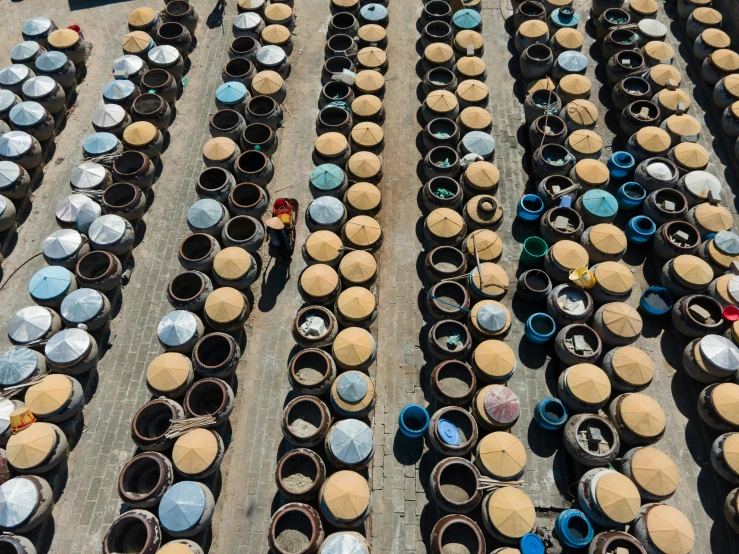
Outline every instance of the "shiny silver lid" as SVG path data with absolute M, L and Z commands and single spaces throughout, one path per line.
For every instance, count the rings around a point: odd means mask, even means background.
M 39 358 L 36 352 L 24 347 L 10 349 L 0 357 L 0 386 L 11 386 L 16 385 L 30 378 L 38 368 Z
M 10 415 L 16 408 L 15 403 L 9 399 L 3 397 L 0 401 L 0 434 L 4 434 L 8 430 L 10 426 Z
M 130 225 L 126 220 L 119 216 L 111 214 L 107 214 L 97 218 L 90 226 L 88 231 L 88 235 L 91 241 L 96 245 L 111 245 L 119 242 L 124 236 Z
M 5 196 L 0 196 L 0 216 L 4 214 L 7 208 L 7 207 L 9 200 L 4 197 Z
M 92 156 L 97 156 L 107 154 L 115 151 L 118 146 L 119 142 L 116 136 L 110 133 L 104 132 L 97 132 L 85 138 L 83 145 L 83 150 Z
M 136 89 L 136 85 L 128 80 L 122 79 L 120 80 L 114 80 L 107 83 L 103 88 L 103 98 L 110 100 L 124 100 L 132 96 Z
M 506 311 L 500 306 L 496 304 L 486 304 L 481 307 L 477 314 L 477 324 L 483 329 L 490 332 L 499 332 L 503 330 L 507 324 L 508 318 Z
M 83 237 L 78 231 L 71 229 L 62 229 L 54 232 L 45 239 L 42 248 L 43 254 L 47 259 L 56 260 L 67 260 L 77 252 L 83 243 Z
M 115 59 L 112 67 L 114 72 L 122 72 L 127 75 L 133 75 L 145 69 L 146 67 L 144 62 L 140 57 L 133 55 L 123 55 Z
M 728 256 L 735 256 L 739 255 L 739 235 L 729 231 L 720 231 L 714 236 L 713 240 L 714 244 L 719 251 Z
M 663 24 L 655 19 L 646 18 L 641 20 L 637 25 L 639 33 L 648 38 L 664 38 L 667 34 L 667 27 Z
M 727 286 L 727 290 L 729 295 L 734 302 L 734 303 L 739 304 L 739 275 L 729 280 L 729 282 Z
M 371 4 L 366 4 L 360 8 L 360 13 L 362 18 L 368 21 L 380 21 L 386 18 L 388 13 L 387 8 L 381 4 L 369 3 Z
M 53 317 L 49 310 L 40 306 L 29 306 L 17 311 L 10 319 L 8 323 L 8 335 L 11 340 L 19 344 L 24 344 L 38 340 L 44 337 L 52 329 Z
M 80 233 L 87 234 L 92 223 L 101 216 L 102 212 L 101 206 L 95 202 L 83 205 L 78 211 L 75 224 Z
M 63 318 L 66 322 L 74 325 L 85 324 L 91 321 L 99 315 L 104 306 L 104 301 L 101 293 L 95 290 L 87 288 L 81 288 L 67 295 L 62 302 L 60 310 Z
M 365 377 L 357 372 L 347 372 L 338 377 L 337 392 L 340 398 L 349 403 L 356 403 L 365 397 L 368 391 L 368 385 Z
M 21 157 L 28 153 L 33 145 L 33 138 L 23 131 L 11 131 L 0 136 L 0 156 L 4 156 L 10 158 Z
M 36 56 L 40 50 L 40 45 L 34 41 L 25 41 L 18 44 L 11 49 L 10 54 L 11 60 L 14 61 L 20 62 L 29 60 Z
M 47 113 L 45 108 L 39 103 L 31 101 L 25 101 L 18 104 L 11 109 L 9 116 L 12 123 L 17 126 L 22 127 L 30 127 L 38 124 L 44 121 Z
M 184 345 L 196 336 L 198 327 L 198 322 L 196 316 L 189 311 L 177 310 L 165 315 L 159 323 L 157 330 L 157 335 L 160 342 L 167 347 L 178 347 Z
M 224 216 L 226 210 L 222 203 L 212 199 L 203 199 L 194 203 L 188 210 L 187 219 L 190 226 L 196 229 L 207 229 L 219 223 Z
M 244 12 L 235 17 L 233 21 L 233 27 L 240 31 L 249 31 L 258 28 L 263 21 L 261 17 L 257 13 L 251 12 Z
M 564 51 L 557 58 L 557 64 L 562 68 L 569 72 L 579 73 L 587 68 L 589 58 L 580 52 L 574 51 Z
M 115 127 L 120 124 L 125 120 L 127 114 L 124 108 L 116 104 L 102 104 L 95 109 L 92 114 L 92 123 L 98 128 L 102 128 L 107 129 Z
M 85 162 L 75 167 L 72 172 L 70 178 L 71 185 L 74 189 L 85 190 L 94 190 L 100 188 L 106 179 L 107 171 L 105 167 L 100 164 L 91 162 Z
M 0 161 L 0 190 L 15 184 L 22 174 L 21 167 L 15 163 L 10 161 Z
M 9 529 L 20 526 L 28 520 L 37 508 L 37 504 L 39 500 L 39 492 L 34 483 L 27 478 L 23 477 L 16 477 L 0 485 L 0 528 Z
M 51 51 L 41 54 L 35 61 L 35 65 L 39 71 L 46 72 L 54 72 L 63 68 L 69 60 L 67 56 L 63 52 L 57 51 Z
M 483 157 L 488 157 L 495 151 L 495 140 L 490 134 L 480 131 L 471 131 L 463 136 L 462 143 L 465 150 L 471 153 L 478 154 Z
M 739 348 L 731 341 L 723 336 L 715 335 L 707 335 L 700 340 L 699 345 L 700 353 L 704 360 L 722 370 L 727 372 L 739 370 Z
M 71 365 L 76 363 L 86 356 L 92 344 L 92 338 L 88 333 L 83 330 L 75 328 L 69 328 L 61 331 L 50 338 L 45 347 L 45 356 L 52 364 L 61 365 Z
M 257 49 L 256 58 L 259 63 L 265 66 L 277 66 L 283 63 L 288 58 L 285 52 L 281 47 L 274 45 L 267 45 Z
M 11 86 L 16 85 L 29 78 L 34 76 L 34 74 L 27 66 L 20 64 L 13 64 L 0 69 L 0 85 L 5 86 Z
M 373 448 L 373 434 L 369 426 L 357 419 L 346 419 L 337 422 L 329 434 L 329 443 L 332 454 L 339 460 L 347 464 L 357 464 L 366 460 L 372 452 Z
M 192 528 L 199 522 L 205 510 L 206 496 L 200 484 L 192 481 L 182 481 L 174 485 L 167 490 L 162 498 L 158 511 L 158 515 L 163 528 L 171 532 L 182 532 Z
M 684 181 L 685 188 L 695 197 L 707 199 L 710 191 L 716 198 L 720 198 L 722 187 L 718 178 L 711 174 L 705 171 L 692 171 L 685 176 Z
M 8 90 L 4 89 L 0 89 L 0 112 L 4 112 L 10 109 L 15 104 L 19 102 L 19 98 L 12 92 Z
M 329 196 L 323 196 L 314 200 L 309 204 L 308 209 L 309 215 L 311 219 L 320 225 L 330 225 L 338 223 L 344 216 L 346 212 L 344 204 L 337 198 Z
M 148 53 L 148 58 L 151 63 L 158 66 L 169 66 L 175 64 L 181 56 L 175 47 L 168 45 L 162 45 L 152 48 Z
M 360 538 L 348 532 L 338 532 L 328 536 L 319 550 L 319 554 L 369 554 L 369 551 Z
M 34 99 L 38 98 L 42 98 L 52 93 L 58 85 L 52 78 L 44 75 L 33 77 L 29 79 L 23 84 L 22 89 L 23 94 L 25 97 Z
M 22 26 L 22 33 L 27 36 L 36 36 L 41 35 L 49 31 L 53 23 L 49 18 L 42 16 L 38 16 L 25 21 Z
M 70 225 L 73 225 L 76 221 L 77 214 L 81 206 L 95 202 L 87 196 L 80 194 L 72 194 L 58 201 L 55 212 L 56 218 L 60 221 Z

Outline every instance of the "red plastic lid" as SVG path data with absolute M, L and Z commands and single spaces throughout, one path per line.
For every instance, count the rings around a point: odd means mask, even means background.
M 724 308 L 723 312 L 723 316 L 724 320 L 731 323 L 739 320 L 739 307 L 731 305 Z

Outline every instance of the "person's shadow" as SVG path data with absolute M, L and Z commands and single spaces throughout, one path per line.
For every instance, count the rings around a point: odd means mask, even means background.
M 290 277 L 290 270 L 291 258 L 270 258 L 264 269 L 262 278 L 261 293 L 258 303 L 258 309 L 262 312 L 268 312 L 274 308 L 278 296 L 282 291 Z M 273 267 L 269 271 L 269 265 L 274 261 Z
M 226 5 L 226 0 L 218 0 L 214 8 L 207 18 L 206 23 L 207 27 L 211 29 L 221 27 L 223 22 L 223 16 L 225 11 Z

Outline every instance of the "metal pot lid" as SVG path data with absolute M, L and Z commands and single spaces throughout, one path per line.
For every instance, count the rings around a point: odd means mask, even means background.
M 103 98 L 110 100 L 123 100 L 132 96 L 136 89 L 136 85 L 128 79 L 121 79 L 119 80 L 114 80 L 109 82 L 104 85 L 103 92 Z
M 160 46 L 156 46 L 148 52 L 148 57 L 149 61 L 156 65 L 163 66 L 169 66 L 175 64 L 181 56 L 175 47 L 168 45 L 162 45 Z
M 34 41 L 25 41 L 18 44 L 11 49 L 10 54 L 11 60 L 25 61 L 34 57 L 40 50 L 40 45 Z
M 338 422 L 333 428 L 329 436 L 329 446 L 332 453 L 337 459 L 346 464 L 357 464 L 362 462 L 368 458 L 371 454 L 373 449 L 373 434 L 368 425 L 356 419 L 347 419 Z
M 95 202 L 87 196 L 78 193 L 76 194 L 72 194 L 60 200 L 56 207 L 55 213 L 58 220 L 70 224 L 74 224 L 76 221 L 76 217 L 79 210 L 83 205 L 93 203 Z
M 261 17 L 257 13 L 251 12 L 244 12 L 233 19 L 233 27 L 238 30 L 247 31 L 258 28 L 263 21 Z
M 4 196 L 0 196 L 0 216 L 4 214 L 7 208 L 8 201 Z
M 188 530 L 198 524 L 205 511 L 206 503 L 206 496 L 200 484 L 192 481 L 182 481 L 169 488 L 162 498 L 158 512 L 159 519 L 164 529 L 171 532 L 180 532 Z
M 131 55 L 124 55 L 115 59 L 112 66 L 114 72 L 124 72 L 127 76 L 135 74 L 141 71 L 145 66 L 144 61 L 139 56 Z
M 499 332 L 503 330 L 508 323 L 508 314 L 504 307 L 496 303 L 486 304 L 480 308 L 477 314 L 477 324 L 484 330 L 491 332 Z
M 606 191 L 600 190 L 591 190 L 584 193 L 582 202 L 583 206 L 589 213 L 602 218 L 609 218 L 616 214 L 618 210 L 618 203 L 615 197 Z
M 63 52 L 57 51 L 52 51 L 41 54 L 35 61 L 35 65 L 38 70 L 44 72 L 54 72 L 63 68 L 67 63 L 69 61 L 67 56 Z
M 588 63 L 588 57 L 580 52 L 574 51 L 566 51 L 557 56 L 557 64 L 566 71 L 573 73 L 579 73 L 586 70 Z
M 36 125 L 42 122 L 45 118 L 47 113 L 45 108 L 36 102 L 30 101 L 24 101 L 14 106 L 10 111 L 9 117 L 12 123 L 20 127 L 28 127 Z
M 282 64 L 287 58 L 285 52 L 281 47 L 274 45 L 267 45 L 262 47 L 257 51 L 256 56 L 257 62 L 265 66 L 276 66 Z
M 727 284 L 727 292 L 730 297 L 730 299 L 739 304 L 739 276 L 732 276 Z
M 99 128 L 112 128 L 118 126 L 125 120 L 127 113 L 124 108 L 117 104 L 103 104 L 95 109 L 92 114 L 92 121 L 95 126 Z
M 109 245 L 117 243 L 121 241 L 130 225 L 124 218 L 112 214 L 108 214 L 95 219 L 90 226 L 88 231 L 88 235 L 91 241 L 97 245 Z
M 685 188 L 694 196 L 698 198 L 707 198 L 710 191 L 717 199 L 720 196 L 722 188 L 721 184 L 718 178 L 711 174 L 705 171 L 694 171 L 686 174 L 684 181 Z
M 72 172 L 70 178 L 71 187 L 78 190 L 92 190 L 100 188 L 105 180 L 107 175 L 107 171 L 105 167 L 100 164 L 92 162 L 85 162 L 75 167 Z
M 33 76 L 33 72 L 26 66 L 21 64 L 13 64 L 0 69 L 0 85 L 5 86 L 11 86 L 16 85 Z
M 22 25 L 22 34 L 29 36 L 36 36 L 41 35 L 50 30 L 53 23 L 49 18 L 42 16 L 38 16 L 25 21 Z
M 157 330 L 157 335 L 160 342 L 169 347 L 178 347 L 183 345 L 190 341 L 197 334 L 198 322 L 195 315 L 188 311 L 178 310 L 165 315 L 159 323 Z
M 18 99 L 17 95 L 10 91 L 5 89 L 0 89 L 0 112 L 4 112 L 11 108 L 15 104 Z
M 8 430 L 10 426 L 10 415 L 16 408 L 15 403 L 10 400 L 11 399 L 3 398 L 0 401 L 0 434 L 4 434 Z
M 60 266 L 48 266 L 38 271 L 31 277 L 28 287 L 29 292 L 33 298 L 43 301 L 54 299 L 66 293 L 73 281 L 74 277 L 70 271 Z
M 337 198 L 328 196 L 324 196 L 316 199 L 311 202 L 308 207 L 309 215 L 312 220 L 321 225 L 330 225 L 339 222 L 344 216 L 346 212 L 344 204 Z
M 665 37 L 667 33 L 667 29 L 665 25 L 655 19 L 648 19 L 642 19 L 637 25 L 639 33 L 651 38 Z
M 337 385 L 337 392 L 339 397 L 346 402 L 351 403 L 355 403 L 361 401 L 367 395 L 368 389 L 367 379 L 360 373 L 355 371 L 351 371 L 343 374 L 339 377 Z
M 370 554 L 365 542 L 360 537 L 348 532 L 338 532 L 328 536 L 319 550 L 319 554 Z
M 193 228 L 202 229 L 206 229 L 212 227 L 220 222 L 224 216 L 225 208 L 220 202 L 212 199 L 203 199 L 196 202 L 189 208 L 187 216 L 188 222 Z
M 0 161 L 0 190 L 13 185 L 21 177 L 21 167 L 10 161 Z
M 35 99 L 44 97 L 52 93 L 58 85 L 52 78 L 44 75 L 40 76 L 32 77 L 25 82 L 22 87 L 22 92 L 25 97 Z
M 92 339 L 90 335 L 82 329 L 70 328 L 61 331 L 50 338 L 45 347 L 45 356 L 51 363 L 59 365 L 70 365 L 75 363 L 82 359 L 86 355 L 90 348 Z
M 36 486 L 30 479 L 23 477 L 16 477 L 4 483 L 0 487 L 0 527 L 6 529 L 19 526 L 28 520 L 36 510 L 39 499 L 39 492 Z
M 383 20 L 387 17 L 388 13 L 387 8 L 380 4 L 376 4 L 372 3 L 364 6 L 360 9 L 360 14 L 363 19 L 370 22 L 379 21 Z
M 245 85 L 240 82 L 228 82 L 219 86 L 216 91 L 216 99 L 221 102 L 228 104 L 236 103 L 241 101 L 247 96 L 247 90 Z
M 4 156 L 13 158 L 23 156 L 29 152 L 33 145 L 33 138 L 23 131 L 11 131 L 0 136 L 0 156 Z
M 28 379 L 37 370 L 39 361 L 38 355 L 34 351 L 24 347 L 10 349 L 0 357 L 0 386 L 12 386 L 20 383 Z
M 61 314 L 65 321 L 75 325 L 88 323 L 97 317 L 100 313 L 104 306 L 104 300 L 101 293 L 95 290 L 87 288 L 81 288 L 67 295 L 62 302 L 61 307 Z
M 40 306 L 30 306 L 17 311 L 10 319 L 8 323 L 8 335 L 11 340 L 17 343 L 27 343 L 38 340 L 46 336 L 53 324 L 53 316 L 49 310 Z
M 715 246 L 720 252 L 728 256 L 735 256 L 739 255 L 739 235 L 729 231 L 720 231 L 714 236 L 713 241 Z
M 341 168 L 332 164 L 323 164 L 316 167 L 311 171 L 310 178 L 311 184 L 318 189 L 324 191 L 330 191 L 339 188 L 344 181 L 345 175 Z
M 480 131 L 471 131 L 464 136 L 462 140 L 463 147 L 467 152 L 478 154 L 483 157 L 488 157 L 495 151 L 495 140 L 490 134 Z
M 699 348 L 701 356 L 715 366 L 725 371 L 735 371 L 739 369 L 739 348 L 731 341 L 723 336 L 715 335 L 707 335 L 700 340 L 699 344 Z
M 97 156 L 107 154 L 113 152 L 117 147 L 119 142 L 117 137 L 111 133 L 103 132 L 97 132 L 99 133 L 94 133 L 85 138 L 83 144 L 83 148 L 85 152 L 92 156 Z
M 80 233 L 88 233 L 90 227 L 93 222 L 101 216 L 102 212 L 101 206 L 95 202 L 83 205 L 78 211 L 75 224 Z

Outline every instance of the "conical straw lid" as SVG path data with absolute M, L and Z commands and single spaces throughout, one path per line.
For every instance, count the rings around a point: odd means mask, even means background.
M 519 488 L 505 486 L 495 490 L 489 498 L 487 509 L 490 522 L 497 531 L 503 535 L 513 539 L 518 539 L 533 529 L 536 517 L 535 509 L 533 503 L 527 494 Z
M 451 238 L 457 236 L 461 233 L 465 226 L 464 220 L 459 213 L 448 208 L 438 208 L 430 213 L 426 220 L 426 226 L 431 234 L 440 238 Z
M 205 306 L 205 313 L 210 320 L 220 323 L 228 323 L 237 320 L 242 314 L 246 306 L 245 296 L 239 291 L 230 287 L 221 287 L 212 292 L 206 299 Z
M 632 338 L 638 336 L 641 332 L 643 324 L 641 317 L 635 309 L 626 303 L 615 302 L 604 305 L 602 314 L 602 318 L 604 326 L 615 335 L 626 338 Z
M 367 289 L 363 287 L 355 286 L 342 291 L 337 300 L 336 306 L 341 315 L 350 320 L 357 321 L 361 321 L 369 317 L 374 311 L 376 307 L 376 300 L 373 294 Z
M 566 372 L 565 383 L 570 393 L 577 399 L 586 404 L 599 404 L 606 401 L 610 397 L 611 391 L 611 385 L 607 375 L 603 370 L 592 364 L 583 363 L 570 367 Z
M 576 50 L 582 47 L 584 43 L 584 38 L 581 32 L 577 31 L 576 29 L 566 28 L 561 28 L 554 35 L 555 42 L 564 48 Z
M 479 130 L 488 128 L 492 123 L 492 117 L 488 111 L 483 108 L 473 106 L 463 109 L 459 116 L 459 121 L 465 126 L 473 130 Z
M 642 386 L 652 381 L 654 374 L 654 365 L 652 359 L 647 353 L 640 349 L 632 346 L 624 346 L 619 348 L 614 352 L 611 363 L 615 374 L 624 381 L 634 386 Z
M 547 76 L 540 79 L 533 80 L 527 83 L 526 84 L 526 91 L 528 95 L 536 91 L 541 90 L 554 91 L 556 88 L 556 83 L 549 77 Z
M 465 240 L 464 247 L 466 252 L 474 256 L 476 246 L 478 259 L 482 262 L 486 262 L 496 260 L 501 256 L 503 249 L 503 242 L 497 233 L 488 229 L 479 229 L 469 234 Z
M 507 432 L 494 432 L 484 436 L 478 445 L 480 461 L 488 472 L 496 478 L 503 479 L 509 479 L 515 477 L 524 469 L 526 462 L 526 451 L 521 441 L 512 434 Z
M 671 144 L 671 140 L 667 132 L 657 127 L 645 127 L 638 130 L 635 139 L 638 144 L 645 150 L 651 153 L 658 153 L 667 151 Z
M 122 47 L 124 52 L 135 53 L 140 53 L 145 51 L 150 47 L 152 40 L 148 34 L 142 31 L 134 31 L 125 35 L 122 40 Z
M 685 109 L 689 108 L 691 104 L 690 96 L 683 90 L 679 88 L 671 90 L 672 89 L 664 88 L 657 95 L 660 104 L 670 110 L 676 111 L 681 103 L 685 105 Z
M 739 54 L 727 49 L 721 49 L 716 51 L 709 56 L 709 60 L 718 68 L 722 71 L 729 73 L 730 72 L 736 72 L 739 68 Z
M 64 375 L 55 374 L 45 376 L 41 382 L 28 388 L 25 395 L 25 404 L 34 415 L 43 417 L 52 414 L 65 406 L 69 401 L 72 395 L 73 387 L 70 378 Z
M 483 82 L 476 80 L 470 80 L 463 80 L 458 86 L 456 92 L 457 96 L 466 101 L 471 102 L 479 102 L 487 98 L 489 94 L 488 87 Z
M 709 153 L 704 147 L 696 143 L 684 142 L 676 146 L 673 151 L 674 158 L 684 167 L 690 170 L 699 170 L 705 168 L 709 162 Z
M 649 538 L 660 551 L 671 554 L 689 554 L 695 544 L 695 536 L 693 528 L 688 518 L 676 508 L 662 504 L 658 504 L 650 509 L 646 516 L 646 526 Z
M 505 270 L 502 266 L 492 262 L 485 262 L 480 264 L 479 269 L 476 266 L 470 273 L 470 280 L 476 289 L 488 295 L 495 296 L 505 293 L 510 283 L 509 278 Z
M 330 132 L 319 136 L 316 140 L 315 145 L 316 151 L 325 156 L 336 156 L 347 150 L 348 143 L 346 137 L 338 132 Z
M 711 399 L 714 407 L 719 417 L 731 425 L 735 426 L 739 425 L 739 385 L 732 383 L 723 383 L 716 386 L 711 393 Z
M 634 276 L 628 267 L 623 264 L 618 262 L 609 261 L 607 262 L 602 262 L 596 265 L 593 272 L 597 283 L 600 287 L 609 292 L 616 294 L 623 294 L 632 289 L 634 284 Z
M 424 57 L 431 62 L 437 64 L 443 64 L 453 59 L 454 55 L 452 47 L 447 44 L 438 42 L 439 43 L 433 43 L 426 47 L 424 51 Z
M 356 97 L 351 105 L 352 112 L 358 116 L 363 117 L 370 117 L 378 113 L 382 107 L 382 101 L 377 96 L 367 94 Z
M 365 70 L 357 72 L 355 80 L 355 86 L 358 90 L 368 94 L 372 94 L 382 90 L 385 84 L 385 79 L 383 75 L 377 71 L 373 70 Z
M 361 179 L 367 179 L 375 177 L 381 172 L 382 166 L 381 159 L 375 154 L 368 152 L 359 152 L 352 155 L 349 160 L 347 166 L 350 173 Z
M 58 439 L 53 425 L 41 422 L 36 422 L 25 429 L 10 437 L 6 449 L 8 460 L 11 466 L 23 470 L 31 469 L 43 463 L 53 451 Z
M 72 29 L 68 28 L 64 29 L 59 29 L 53 32 L 48 36 L 47 40 L 50 46 L 54 48 L 63 49 L 71 47 L 80 40 L 80 35 Z
M 464 179 L 476 188 L 484 190 L 492 189 L 498 186 L 500 179 L 500 172 L 494 164 L 484 161 L 475 161 L 466 168 L 464 175 Z
M 365 283 L 374 278 L 377 273 L 377 263 L 374 257 L 370 253 L 363 251 L 353 251 L 345 255 L 342 259 L 339 266 L 339 271 L 344 279 L 349 282 L 359 284 Z
M 544 21 L 538 20 L 526 20 L 518 27 L 518 33 L 523 37 L 531 39 L 536 39 L 544 36 L 548 34 L 548 26 Z
M 345 521 L 351 521 L 356 519 L 366 511 L 369 505 L 370 497 L 370 489 L 366 480 L 359 474 L 353 471 L 344 470 L 335 473 L 327 478 L 321 491 L 321 500 L 326 509 L 337 519 Z
M 147 369 L 147 381 L 153 389 L 164 393 L 176 390 L 186 383 L 192 371 L 192 365 L 189 358 L 180 353 L 168 352 L 154 358 L 150 363 Z
M 466 51 L 467 46 L 473 46 L 474 50 L 479 50 L 484 44 L 483 36 L 478 32 L 470 30 L 463 30 L 456 34 L 454 41 L 458 48 Z M 544 22 L 536 21 L 540 24 Z M 547 27 L 545 23 L 543 27 Z
M 293 14 L 293 10 L 287 4 L 281 3 L 276 3 L 267 5 L 264 11 L 265 19 L 269 21 L 284 21 L 290 18 Z
M 250 254 L 241 248 L 237 247 L 229 247 L 220 251 L 214 259 L 213 269 L 216 274 L 226 280 L 233 280 L 238 279 L 245 275 L 249 270 L 252 264 L 252 258 Z
M 627 246 L 627 241 L 624 232 L 617 226 L 610 224 L 600 224 L 593 226 L 590 230 L 590 243 L 600 252 L 611 255 L 616 255 L 625 251 Z
M 263 71 L 256 74 L 252 82 L 252 90 L 259 95 L 270 95 L 279 92 L 284 84 L 282 77 L 277 73 L 273 71 Z
M 658 402 L 645 394 L 637 393 L 625 395 L 620 405 L 620 414 L 624 424 L 628 429 L 640 436 L 649 438 L 656 437 L 665 430 L 665 414 Z
M 578 162 L 575 167 L 575 173 L 580 180 L 592 186 L 597 186 L 605 184 L 609 178 L 609 171 L 606 165 L 597 160 L 589 159 L 585 159 Z M 575 137 L 576 141 L 579 137 Z
M 445 113 L 454 109 L 458 106 L 458 102 L 454 95 L 450 92 L 445 90 L 437 90 L 431 92 L 426 98 L 425 103 L 427 108 L 438 113 Z
M 676 490 L 679 478 L 678 470 L 671 458 L 662 452 L 652 447 L 645 447 L 639 449 L 631 459 L 631 473 L 636 484 L 654 496 L 667 496 L 673 494 Z
M 172 452 L 172 460 L 176 468 L 186 474 L 191 475 L 195 475 L 203 472 L 209 468 L 214 462 L 218 455 L 219 445 L 213 431 L 199 428 L 190 431 L 178 438 L 174 445 Z
M 658 6 L 654 0 L 631 0 L 629 3 L 629 8 L 633 10 L 637 13 L 641 15 L 652 15 L 658 11 Z
M 186 544 L 180 543 L 171 542 L 166 544 L 159 549 L 156 554 L 193 554 L 194 550 Z
M 695 286 L 707 286 L 713 279 L 713 271 L 709 265 L 702 259 L 691 255 L 681 255 L 673 260 L 673 269 L 678 279 Z
M 132 146 L 138 147 L 146 145 L 154 141 L 158 134 L 157 128 L 151 123 L 144 121 L 139 121 L 131 124 L 124 130 L 123 135 L 124 142 Z
M 222 161 L 231 157 L 236 150 L 236 144 L 230 138 L 224 137 L 217 137 L 209 140 L 203 147 L 203 154 L 207 159 L 215 161 Z
M 710 28 L 703 31 L 700 36 L 701 40 L 707 45 L 716 49 L 725 49 L 730 47 L 731 41 L 729 35 L 719 29 L 714 28 Z
M 288 28 L 282 25 L 276 24 L 265 26 L 262 32 L 261 36 L 264 42 L 270 44 L 282 44 L 290 40 L 291 34 Z
M 721 205 L 712 205 L 708 203 L 699 204 L 695 209 L 694 216 L 697 222 L 703 227 L 714 233 L 721 231 L 727 231 L 731 229 L 733 225 L 733 220 L 729 211 Z
M 603 146 L 603 141 L 599 134 L 593 131 L 584 129 L 577 129 L 569 137 L 569 144 L 570 148 L 581 154 L 591 155 L 601 151 Z M 603 174 L 603 169 L 605 169 L 607 175 L 608 170 L 606 166 L 597 160 L 589 160 L 583 160 L 576 165 L 576 171 L 579 177 L 589 183 L 604 183 Z M 582 162 L 596 162 L 581 167 Z M 597 179 L 595 182 L 591 179 Z
M 357 54 L 357 60 L 359 65 L 369 68 L 380 68 L 387 60 L 387 54 L 381 49 L 377 47 L 364 47 Z
M 382 26 L 375 24 L 367 24 L 360 27 L 357 34 L 361 40 L 371 43 L 379 43 L 387 37 L 387 32 Z
M 651 68 L 649 75 L 652 80 L 658 85 L 663 87 L 666 86 L 669 81 L 673 81 L 679 86 L 682 79 L 681 75 L 678 69 L 670 65 L 664 64 L 660 64 Z
M 329 266 L 324 264 L 316 264 L 306 268 L 300 276 L 300 284 L 304 291 L 311 296 L 318 297 L 326 296 L 335 291 L 338 285 L 339 279 L 335 270 Z
M 473 352 L 473 361 L 476 368 L 489 377 L 495 379 L 500 379 L 509 375 L 516 368 L 516 360 L 514 352 L 508 345 L 501 341 L 497 340 L 486 340 L 479 344 Z
M 733 433 L 724 441 L 723 448 L 723 458 L 732 471 L 739 474 L 739 433 Z
M 674 49 L 663 41 L 649 41 L 644 47 L 644 52 L 653 59 L 660 60 L 666 60 L 674 58 L 675 54 Z
M 694 20 L 705 25 L 720 25 L 722 20 L 722 16 L 720 12 L 714 9 L 707 7 L 701 7 L 694 10 L 692 14 L 691 14 Z
M 456 61 L 456 70 L 461 76 L 474 77 L 482 76 L 486 70 L 486 63 L 482 58 L 475 56 L 463 56 Z
M 673 115 L 668 117 L 665 123 L 668 129 L 672 132 L 680 136 L 687 136 L 700 134 L 701 129 L 701 125 L 699 121 L 690 115 L 683 114 L 681 115 Z
M 552 257 L 559 265 L 568 270 L 573 270 L 582 267 L 588 267 L 589 258 L 587 253 L 581 245 L 573 241 L 568 240 L 564 240 L 556 243 L 550 250 Z
M 565 109 L 568 118 L 576 124 L 587 126 L 591 126 L 595 124 L 598 118 L 598 109 L 592 102 L 582 99 L 576 99 L 567 104 Z
M 730 94 L 736 98 L 739 98 L 739 74 L 734 73 L 724 78 L 724 85 L 726 89 Z
M 378 242 L 382 234 L 381 228 L 378 222 L 374 219 L 368 216 L 357 216 L 347 221 L 343 231 L 345 236 L 353 244 L 362 247 L 372 246 Z
M 130 26 L 135 27 L 142 27 L 148 25 L 154 21 L 157 16 L 155 11 L 148 7 L 141 7 L 133 10 L 129 13 L 127 21 Z
M 305 249 L 310 258 L 318 262 L 327 263 L 336 259 L 340 256 L 343 245 L 341 239 L 335 233 L 325 230 L 319 230 L 309 235 L 305 243 Z
M 335 359 L 339 362 L 349 367 L 356 367 L 362 365 L 372 357 L 374 349 L 374 340 L 369 332 L 364 329 L 356 327 L 349 327 L 338 333 L 334 342 L 332 351 Z
M 620 524 L 625 524 L 634 520 L 638 514 L 641 504 L 638 490 L 632 481 L 627 477 L 613 470 L 606 470 L 606 473 L 600 476 L 595 487 L 595 497 L 600 508 L 607 517 Z
M 384 131 L 380 126 L 372 122 L 360 122 L 354 126 L 351 133 L 352 140 L 357 144 L 367 147 L 372 147 L 381 143 L 384 138 Z
M 380 190 L 373 184 L 365 182 L 359 182 L 348 188 L 346 195 L 346 202 L 352 207 L 358 210 L 365 211 L 373 210 L 380 205 L 382 196 Z

